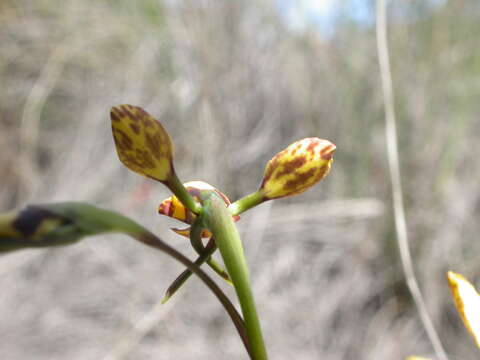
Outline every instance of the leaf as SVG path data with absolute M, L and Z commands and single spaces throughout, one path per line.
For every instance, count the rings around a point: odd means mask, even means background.
M 130 105 L 120 105 L 111 108 L 111 116 L 112 130 L 119 159 L 126 167 L 135 172 L 144 176 L 166 183 L 171 179 L 174 174 L 173 160 L 173 146 L 169 135 L 160 123 L 143 109 L 139 107 Z
M 461 275 L 450 270 L 447 274 L 448 283 L 454 299 L 455 306 L 465 326 L 473 337 L 478 347 L 480 348 L 480 295 L 471 283 Z

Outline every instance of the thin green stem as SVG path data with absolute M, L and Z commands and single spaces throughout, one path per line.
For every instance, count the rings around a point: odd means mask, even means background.
M 165 293 L 163 300 L 162 298 L 162 303 L 166 303 L 180 288 L 190 277 L 193 274 L 191 270 L 187 268 L 174 280 Z M 211 255 L 217 248 L 215 245 L 213 238 L 212 238 L 206 247 L 203 254 L 200 255 L 194 262 L 197 266 L 201 266 Z M 228 277 L 228 274 L 225 275 Z
M 216 244 L 213 238 L 209 241 L 207 247 L 214 247 L 208 251 L 210 256 L 206 257 L 202 256 L 204 255 L 206 249 L 203 244 L 202 239 L 202 234 L 204 227 L 203 223 L 202 218 L 198 218 L 192 225 L 190 229 L 190 239 L 192 246 L 201 258 L 203 258 L 202 265 L 204 261 L 220 276 L 230 285 L 233 285 L 230 278 L 228 274 L 221 265 L 216 262 L 211 256 L 217 248 Z
M 246 196 L 238 200 L 231 204 L 228 208 L 232 216 L 238 215 L 243 212 L 257 205 L 258 205 L 266 200 L 262 192 L 259 190 Z
M 242 318 L 228 298 L 218 286 L 198 265 L 193 263 L 189 259 L 143 227 L 131 219 L 124 216 L 118 213 L 98 208 L 87 204 L 69 202 L 71 203 L 62 203 L 45 205 L 35 207 L 33 211 L 39 211 L 45 209 L 52 213 L 57 215 L 59 219 L 68 219 L 68 222 L 63 226 L 61 222 L 57 222 L 60 230 L 65 228 L 69 231 L 69 235 L 77 241 L 81 238 L 90 235 L 95 235 L 103 233 L 122 233 L 128 235 L 142 243 L 160 250 L 172 257 L 184 265 L 191 271 L 197 275 L 214 294 L 226 310 L 232 320 L 251 359 L 254 359 L 246 331 L 246 327 Z M 46 236 L 46 241 L 49 243 L 43 246 L 48 246 L 52 241 L 51 237 Z M 42 214 L 36 214 L 36 218 Z M 11 220 L 12 216 L 7 217 Z
M 253 347 L 250 343 L 246 322 L 240 316 L 233 305 L 223 292 L 200 267 L 192 262 L 182 254 L 162 241 L 153 234 L 136 223 L 137 227 L 138 228 L 128 233 L 137 240 L 149 246 L 151 246 L 161 250 L 171 256 L 184 265 L 191 271 L 197 275 L 211 290 L 222 304 L 230 316 L 249 354 L 251 359 L 255 359 Z
M 188 192 L 175 173 L 171 177 L 166 184 L 169 188 L 182 203 L 186 207 L 195 214 L 200 215 L 202 211 L 202 205 L 193 199 L 193 198 Z
M 224 201 L 215 194 L 209 194 L 203 200 L 204 208 L 203 219 L 206 226 L 213 234 L 225 264 L 233 282 L 240 304 L 244 318 L 246 330 L 253 356 L 255 360 L 265 360 L 268 358 L 254 299 L 250 284 L 249 277 L 248 268 L 244 254 L 243 248 L 238 231 L 232 219 L 231 214 L 226 207 Z

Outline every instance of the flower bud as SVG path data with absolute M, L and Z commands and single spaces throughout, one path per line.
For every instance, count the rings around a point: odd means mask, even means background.
M 171 217 L 190 225 L 195 221 L 196 215 L 186 208 L 179 200 L 176 196 L 171 196 L 160 203 L 158 210 L 159 214 Z M 219 195 L 227 205 L 230 205 L 230 201 L 226 195 L 207 183 L 200 181 L 192 181 L 184 184 L 184 186 L 188 192 L 196 201 L 200 201 L 200 193 L 204 191 L 212 191 Z M 172 228 L 173 231 L 182 236 L 189 237 L 190 231 L 190 227 L 182 229 L 176 228 Z M 207 238 L 212 236 L 210 232 L 205 229 L 202 233 L 202 237 Z M 238 221 L 239 216 L 233 216 L 234 221 Z
M 469 281 L 465 279 L 462 275 L 449 271 L 447 274 L 447 278 L 453 297 L 456 308 L 465 326 L 473 337 L 478 347 L 480 347 L 480 296 L 477 291 Z
M 37 205 L 31 205 L 21 210 L 0 214 L 0 253 L 10 251 L 26 248 L 34 248 L 65 245 L 72 244 L 89 235 L 94 235 L 115 230 L 109 220 L 108 212 L 83 203 L 65 202 L 67 203 L 57 203 Z
M 126 167 L 135 172 L 144 176 L 166 183 L 170 180 L 174 173 L 172 156 L 173 150 L 173 146 L 169 135 L 160 123 L 154 118 L 140 107 L 129 105 L 120 105 L 111 108 L 111 118 L 112 130 L 119 159 Z
M 274 199 L 299 194 L 305 191 L 327 175 L 331 167 L 336 146 L 327 140 L 316 138 L 305 138 L 305 139 L 295 142 L 276 155 L 268 162 L 264 173 L 264 177 L 260 189 L 265 199 Z

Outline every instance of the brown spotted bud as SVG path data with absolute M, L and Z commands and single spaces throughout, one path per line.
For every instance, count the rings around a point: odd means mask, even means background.
M 176 196 L 171 196 L 160 203 L 158 210 L 159 214 L 171 217 L 190 225 L 195 221 L 196 215 L 186 208 L 179 200 Z M 184 184 L 184 186 L 188 192 L 196 201 L 200 201 L 200 193 L 204 191 L 212 191 L 219 195 L 227 205 L 230 205 L 230 201 L 228 197 L 217 189 L 207 183 L 200 181 L 192 181 Z M 173 231 L 182 236 L 189 237 L 190 233 L 190 227 L 182 229 L 176 228 L 172 228 Z M 213 236 L 206 228 L 202 233 L 202 237 L 207 238 Z M 234 221 L 238 221 L 239 216 L 233 216 Z
M 112 130 L 119 159 L 126 167 L 135 172 L 144 176 L 166 183 L 171 179 L 174 174 L 172 155 L 173 151 L 173 146 L 169 135 L 160 123 L 154 118 L 140 107 L 129 105 L 120 105 L 112 108 L 110 113 L 112 126 Z
M 274 199 L 299 194 L 305 191 L 327 175 L 331 167 L 336 146 L 327 140 L 316 138 L 305 138 L 305 139 L 295 142 L 273 157 L 267 164 L 265 169 L 263 181 L 259 190 L 265 199 Z
M 474 339 L 478 347 L 480 347 L 480 295 L 470 282 L 461 275 L 450 271 L 447 274 L 447 278 L 453 297 L 456 308 L 465 326 Z
M 56 246 L 72 244 L 86 236 L 98 234 L 115 230 L 115 224 L 111 222 L 111 213 L 84 203 L 68 202 L 27 206 L 23 210 L 0 213 L 0 253 L 27 248 L 34 248 Z

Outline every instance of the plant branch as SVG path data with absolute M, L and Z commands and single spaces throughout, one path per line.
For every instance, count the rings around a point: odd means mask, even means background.
M 256 359 L 252 356 L 253 350 L 248 338 L 248 331 L 245 322 L 238 313 L 233 305 L 228 298 L 213 280 L 196 264 L 192 262 L 182 254 L 168 245 L 156 236 L 130 219 L 118 214 L 117 215 L 123 218 L 122 225 L 122 231 L 146 245 L 156 248 L 164 252 L 183 264 L 191 271 L 196 274 L 215 295 L 224 307 L 231 318 L 247 351 L 252 359 Z
M 71 202 L 35 205 L 29 206 L 22 210 L 0 214 L 0 254 L 26 248 L 48 247 L 73 244 L 88 236 L 92 236 L 104 233 L 121 233 L 128 235 L 144 244 L 163 251 L 184 265 L 201 279 L 214 294 L 224 307 L 232 320 L 249 355 L 253 359 L 251 347 L 248 338 L 244 321 L 228 298 L 213 280 L 199 267 L 182 254 L 134 221 L 118 213 L 98 208 L 85 203 Z
M 386 25 L 387 21 L 386 16 L 386 7 L 385 0 L 377 0 L 376 11 L 376 27 L 377 49 L 379 62 L 385 113 L 385 132 L 387 147 L 387 153 L 393 198 L 393 206 L 396 232 L 402 266 L 405 274 L 406 282 L 417 308 L 424 327 L 438 358 L 442 360 L 448 360 L 447 356 L 429 315 L 415 275 L 409 247 L 406 219 L 401 184 L 401 178 L 395 114 L 394 105 L 394 98 L 389 56 L 387 33 Z
M 228 272 L 234 285 L 240 304 L 244 318 L 246 330 L 253 355 L 255 360 L 264 360 L 268 359 L 254 299 L 250 284 L 247 264 L 245 258 L 243 248 L 238 231 L 232 219 L 231 214 L 227 208 L 224 201 L 215 194 L 208 194 L 203 199 L 204 208 L 203 219 L 206 226 L 213 234 Z
M 193 198 L 188 192 L 184 186 L 178 178 L 178 177 L 174 171 L 172 176 L 165 184 L 175 195 L 181 202 L 187 208 L 194 213 L 198 215 L 202 213 L 202 206 L 196 201 Z

